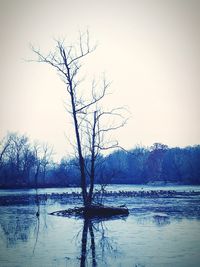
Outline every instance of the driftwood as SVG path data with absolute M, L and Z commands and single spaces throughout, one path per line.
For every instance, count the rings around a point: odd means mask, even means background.
M 72 216 L 87 218 L 104 218 L 121 215 L 126 215 L 126 217 L 129 213 L 128 208 L 124 206 L 116 207 L 110 206 L 106 206 L 99 204 L 94 204 L 87 207 L 76 207 L 71 209 L 65 210 L 57 211 L 50 213 L 50 215 L 54 215 L 67 217 Z

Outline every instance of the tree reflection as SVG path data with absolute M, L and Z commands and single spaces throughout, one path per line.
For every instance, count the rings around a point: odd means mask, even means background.
M 38 194 L 38 190 L 36 188 L 36 204 L 37 210 L 36 215 L 37 221 L 35 229 L 36 235 L 35 243 L 34 246 L 33 251 L 33 255 L 35 252 L 35 250 L 38 240 L 40 228 L 40 203 Z
M 169 224 L 170 224 L 170 217 L 165 215 L 154 215 L 153 218 L 153 222 L 158 226 L 165 226 Z
M 4 214 L 4 216 L 1 216 L 0 220 L 0 224 L 2 231 L 4 233 L 4 237 L 6 240 L 8 248 L 9 247 L 16 245 L 18 241 L 27 242 L 30 236 L 32 228 L 34 224 L 35 220 L 32 214 L 35 211 L 30 208 L 29 209 L 15 208 L 10 208 L 10 213 Z
M 82 243 L 81 250 L 81 260 L 80 265 L 81 267 L 85 267 L 86 265 L 86 261 L 88 252 L 87 250 L 88 234 L 89 232 L 90 237 L 90 241 L 91 245 L 90 248 L 92 256 L 92 267 L 93 267 L 97 266 L 96 259 L 95 242 L 95 240 L 93 228 L 93 224 L 91 219 L 85 219 L 84 222 L 82 234 L 82 238 L 81 243 Z
M 152 215 L 145 215 L 141 216 L 140 214 L 140 216 L 136 215 L 138 216 L 137 221 L 138 224 L 142 224 L 143 225 L 151 223 L 157 226 L 158 227 L 163 227 L 169 225 L 171 222 L 172 217 L 168 215 L 164 214 L 156 214 Z M 176 219 L 177 221 L 177 218 Z
M 82 238 L 81 243 L 82 243 L 81 250 L 81 260 L 80 265 L 81 267 L 85 267 L 88 252 L 87 250 L 88 232 L 90 236 L 90 242 L 91 246 L 90 246 L 92 257 L 92 267 L 96 267 L 97 265 L 96 259 L 95 242 L 95 238 L 93 228 L 93 224 L 91 219 L 85 219 L 84 222 L 82 234 Z
M 28 242 L 31 237 L 35 238 L 33 253 L 34 253 L 36 245 L 38 240 L 40 229 L 40 216 L 41 212 L 40 211 L 41 207 L 38 195 L 37 196 L 36 201 L 36 205 L 22 206 L 12 206 L 6 207 L 6 211 L 5 212 L 1 214 L 0 219 L 0 230 L 2 231 L 1 238 L 4 238 L 6 242 L 6 247 L 10 247 L 18 245 L 19 242 Z M 44 211 L 42 215 L 44 222 L 44 226 L 46 226 L 45 219 L 46 214 Z M 43 202 L 43 207 L 45 210 L 45 206 Z
M 117 251 L 115 248 L 114 244 L 113 246 L 113 240 L 107 237 L 106 234 L 106 228 L 105 222 L 109 219 L 94 220 L 91 218 L 85 218 L 84 221 L 81 240 L 81 248 L 80 267 L 90 266 L 95 267 L 97 266 L 97 259 L 105 262 L 106 260 L 106 253 L 109 253 L 109 257 L 111 253 L 116 253 Z M 89 264 L 87 264 L 89 259 L 92 262 Z M 120 218 L 124 218 L 127 216 L 120 216 Z M 116 218 L 111 218 L 114 219 L 119 219 L 119 217 L 114 217 Z M 97 257 L 97 253 L 98 251 L 98 255 Z M 95 237 L 96 234 L 96 239 Z

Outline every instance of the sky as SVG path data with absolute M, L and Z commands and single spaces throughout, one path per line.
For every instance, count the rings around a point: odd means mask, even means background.
M 125 106 L 130 111 L 128 124 L 113 135 L 125 149 L 129 149 L 139 145 L 150 146 L 157 141 L 172 147 L 200 144 L 199 104 L 200 94 L 200 1 L 196 0 L 100 0 L 72 0 L 19 0 L 15 1 L 7 0 L 0 0 L 0 69 L 0 139 L 9 131 L 28 135 L 31 140 L 38 140 L 53 145 L 57 159 L 72 152 L 67 137 L 73 136 L 73 128 L 69 121 L 69 116 L 65 109 L 65 103 L 67 96 L 65 85 L 54 70 L 47 65 L 28 61 L 36 58 L 30 48 L 30 44 L 40 48 L 44 53 L 50 51 L 55 44 L 54 39 L 59 38 L 65 38 L 68 45 L 76 41 L 79 31 L 90 30 L 91 42 L 99 44 L 96 50 L 84 63 L 84 73 L 88 78 L 99 77 L 103 72 L 111 83 L 112 97 L 105 101 L 106 105 Z

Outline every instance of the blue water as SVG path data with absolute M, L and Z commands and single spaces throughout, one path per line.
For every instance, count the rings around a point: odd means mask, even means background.
M 85 266 L 94 266 L 94 259 L 99 267 L 107 266 L 114 267 L 200 267 L 200 196 L 187 196 L 182 198 L 166 198 L 118 197 L 116 198 L 110 197 L 105 200 L 106 204 L 115 205 L 126 204 L 129 209 L 130 213 L 128 217 L 115 219 L 104 221 L 95 221 L 91 222 L 91 227 L 93 231 L 95 251 L 91 249 L 91 235 L 89 229 L 87 235 L 87 249 Z M 50 200 L 39 205 L 20 205 L 0 206 L 0 266 L 5 267 L 31 267 L 35 266 L 40 267 L 61 267 L 65 266 L 72 267 L 80 266 L 81 261 L 82 241 L 82 234 L 84 227 L 84 220 L 82 219 L 60 217 L 49 215 L 50 212 L 73 207 L 79 203 L 75 200 L 66 199 L 62 202 Z M 142 190 L 156 190 L 199 191 L 199 187 L 155 187 L 145 186 Z M 111 185 L 108 190 L 116 191 L 123 190 L 141 190 L 141 186 L 119 185 Z M 41 189 L 41 193 L 58 193 L 76 191 L 71 187 L 70 189 Z M 2 190 L 0 194 L 20 194 L 26 192 L 35 194 L 35 190 Z M 38 209 L 40 212 L 40 217 L 35 216 Z

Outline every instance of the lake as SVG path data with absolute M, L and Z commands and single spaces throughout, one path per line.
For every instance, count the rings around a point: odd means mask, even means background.
M 140 267 L 155 266 L 159 267 L 166 266 L 175 266 L 185 267 L 192 266 L 196 267 L 200 266 L 200 194 L 192 195 L 167 197 L 114 197 L 110 196 L 105 201 L 106 204 L 115 205 L 121 205 L 126 204 L 130 212 L 130 216 L 101 221 L 61 217 L 49 215 L 50 212 L 69 208 L 80 205 L 80 200 L 71 198 L 55 200 L 50 200 L 44 201 L 38 204 L 31 203 L 22 205 L 14 205 L 0 206 L 0 266 L 11 267 L 36 266 L 40 267 L 51 266 L 112 266 L 127 266 Z M 108 190 L 116 192 L 120 190 L 127 191 L 136 190 L 175 190 L 178 192 L 200 191 L 200 187 L 196 186 L 184 187 L 179 186 L 163 187 L 153 187 L 126 185 L 112 185 Z M 0 190 L 0 196 L 8 196 L 24 194 L 35 194 L 35 190 Z M 54 193 L 72 192 L 80 189 L 74 188 L 60 189 L 41 189 L 40 193 L 48 194 Z M 40 217 L 35 216 L 38 209 L 40 212 Z

